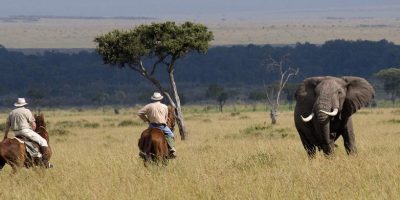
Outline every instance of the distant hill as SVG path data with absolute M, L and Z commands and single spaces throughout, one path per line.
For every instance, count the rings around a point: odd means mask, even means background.
M 330 75 L 334 76 L 351 75 L 368 78 L 381 69 L 400 65 L 400 46 L 384 40 L 376 42 L 370 41 L 356 41 L 334 40 L 321 45 L 306 43 L 279 47 L 267 45 L 259 46 L 255 45 L 216 47 L 212 48 L 205 54 L 192 54 L 177 62 L 176 79 L 180 90 L 189 102 L 200 100 L 204 97 L 205 89 L 211 84 L 218 84 L 236 90 L 239 95 L 246 97 L 251 90 L 256 89 L 276 81 L 276 75 L 266 70 L 265 65 L 266 58 L 271 57 L 277 59 L 288 53 L 291 67 L 299 67 L 300 75 L 293 81 L 297 82 L 309 76 Z M 66 53 L 47 51 L 40 55 L 26 55 L 20 52 L 10 51 L 4 47 L 0 47 L 0 106 L 11 105 L 16 96 L 25 96 L 47 105 L 53 106 L 72 105 L 87 105 L 109 103 L 115 104 L 122 103 L 135 103 L 152 91 L 152 86 L 132 70 L 118 70 L 102 64 L 101 57 L 92 51 L 82 51 L 78 53 Z M 121 102 L 117 95 L 120 91 L 126 94 L 125 100 Z M 167 79 L 159 68 L 158 76 L 165 83 Z

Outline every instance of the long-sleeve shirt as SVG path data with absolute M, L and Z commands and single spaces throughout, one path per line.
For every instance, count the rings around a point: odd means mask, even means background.
M 26 108 L 22 107 L 19 107 L 10 112 L 6 122 L 6 126 L 9 127 L 14 131 L 18 131 L 24 129 L 32 129 L 30 123 L 35 122 L 35 120 L 30 110 Z
M 137 114 L 140 118 L 145 119 L 146 119 L 151 123 L 162 124 L 166 124 L 168 113 L 168 107 L 164 104 L 160 103 L 162 102 L 157 101 L 146 105 L 141 109 L 140 109 Z

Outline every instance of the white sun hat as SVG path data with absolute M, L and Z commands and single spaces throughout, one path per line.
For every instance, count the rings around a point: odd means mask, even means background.
M 27 104 L 25 98 L 19 98 L 18 97 L 17 102 L 14 103 L 14 106 L 17 107 L 21 107 L 27 105 L 28 103 Z
M 153 100 L 158 101 L 163 99 L 163 96 L 158 92 L 154 92 L 154 93 L 151 98 Z

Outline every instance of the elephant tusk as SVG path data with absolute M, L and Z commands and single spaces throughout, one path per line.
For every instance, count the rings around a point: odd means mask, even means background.
M 313 118 L 314 114 L 315 113 L 311 113 L 308 117 L 304 118 L 302 115 L 300 115 L 302 119 L 304 122 L 308 122 Z
M 320 112 L 324 113 L 330 116 L 336 116 L 338 112 L 338 110 L 336 107 L 332 112 L 328 112 L 323 110 L 320 110 Z

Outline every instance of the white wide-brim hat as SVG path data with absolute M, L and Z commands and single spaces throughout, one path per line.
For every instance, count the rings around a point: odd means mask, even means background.
M 153 100 L 158 101 L 163 99 L 163 97 L 160 93 L 156 92 L 155 91 L 151 98 Z
M 26 98 L 19 98 L 18 97 L 17 102 L 14 103 L 15 108 L 16 107 L 19 107 L 24 106 L 28 104 L 25 99 Z

